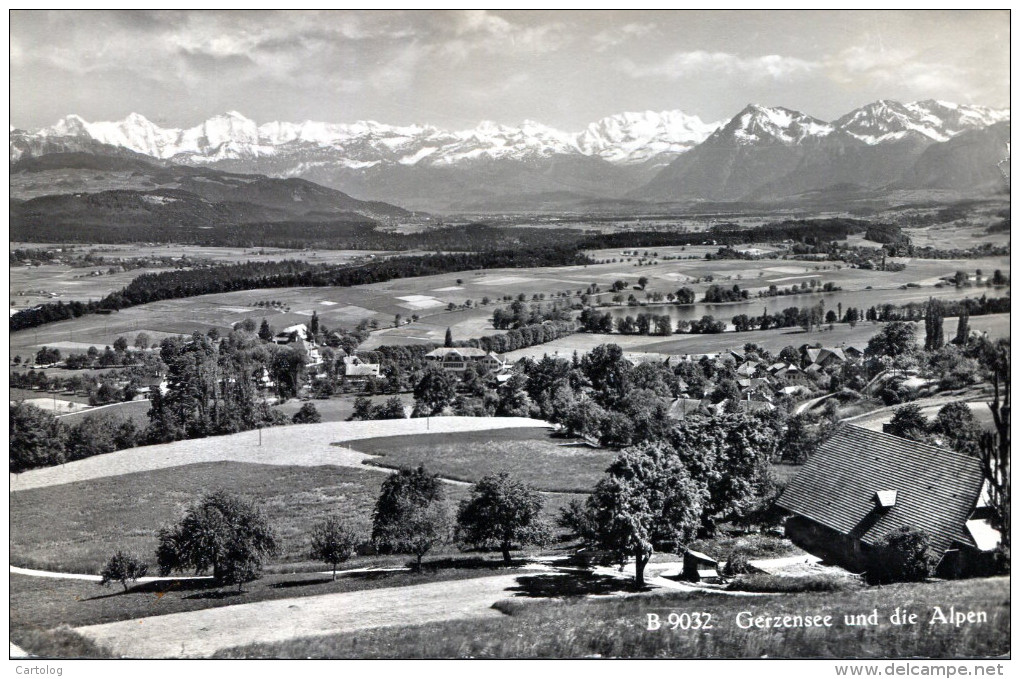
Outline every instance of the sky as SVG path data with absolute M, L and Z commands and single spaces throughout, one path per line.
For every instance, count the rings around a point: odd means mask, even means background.
M 1009 107 L 1009 11 L 542 11 L 158 11 L 15 11 L 10 14 L 10 124 L 27 130 L 50 125 L 72 112 L 90 121 L 121 119 L 134 111 L 165 127 L 187 127 L 234 109 L 257 122 L 311 120 L 338 123 L 371 120 L 391 124 L 430 124 L 449 129 L 471 128 L 484 119 L 511 125 L 530 119 L 571 132 L 603 117 L 626 111 L 678 109 L 708 121 L 728 119 L 750 102 L 795 109 L 828 121 L 878 98 L 907 102 L 927 98 L 998 107 Z

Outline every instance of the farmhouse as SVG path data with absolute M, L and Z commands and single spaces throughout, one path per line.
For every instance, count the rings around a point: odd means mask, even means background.
M 859 571 L 864 569 L 870 553 L 888 532 L 907 526 L 923 530 L 929 535 L 931 548 L 939 562 L 938 573 L 947 577 L 982 571 L 998 541 L 998 535 L 989 527 L 982 498 L 983 478 L 979 460 L 947 449 L 917 443 L 911 440 L 848 425 L 837 431 L 816 453 L 788 485 L 776 505 L 794 515 L 786 521 L 787 536 L 804 549 Z
M 447 371 L 461 373 L 467 369 L 468 365 L 476 364 L 492 371 L 498 371 L 504 368 L 505 362 L 501 357 L 492 352 L 486 352 L 482 349 L 470 347 L 443 347 L 435 350 L 425 355 L 425 359 L 433 364 L 438 365 Z
M 374 363 L 367 363 L 357 356 L 344 356 L 342 359 L 344 367 L 344 375 L 348 378 L 354 379 L 380 376 L 380 364 Z

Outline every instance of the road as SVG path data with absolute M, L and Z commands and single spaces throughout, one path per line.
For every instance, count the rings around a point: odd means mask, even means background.
M 75 628 L 76 631 L 119 656 L 136 658 L 207 657 L 219 650 L 247 644 L 277 642 L 295 638 L 328 635 L 381 627 L 425 624 L 447 620 L 497 617 L 501 615 L 491 604 L 514 595 L 509 589 L 517 585 L 518 573 L 462 580 L 251 603 Z

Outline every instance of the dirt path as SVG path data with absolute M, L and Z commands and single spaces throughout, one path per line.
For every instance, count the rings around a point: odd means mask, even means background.
M 327 465 L 353 466 L 363 468 L 362 462 L 371 456 L 335 445 L 338 441 L 348 441 L 375 437 L 551 426 L 543 421 L 527 418 L 436 417 L 399 420 L 344 422 L 286 426 L 263 429 L 261 435 L 256 431 L 128 449 L 52 467 L 10 475 L 10 492 L 204 462 L 233 461 L 265 464 L 314 466 Z
M 76 631 L 119 656 L 141 658 L 207 657 L 218 650 L 247 644 L 277 642 L 294 638 L 335 634 L 380 627 L 424 624 L 448 620 L 497 617 L 502 614 L 491 607 L 493 603 L 513 595 L 508 590 L 516 585 L 520 572 L 510 574 L 472 579 L 269 601 L 151 617 L 77 628 Z

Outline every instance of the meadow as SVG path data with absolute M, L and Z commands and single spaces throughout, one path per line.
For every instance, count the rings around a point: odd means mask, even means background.
M 518 479 L 540 490 L 561 493 L 586 493 L 591 491 L 616 455 L 613 451 L 598 449 L 552 437 L 548 429 L 514 429 L 429 435 L 401 436 L 359 440 L 341 444 L 363 453 L 380 456 L 367 461 L 368 464 L 391 468 L 412 467 L 423 464 L 442 477 L 470 483 L 476 482 L 486 475 L 505 470 L 511 470 Z
M 885 272 L 846 268 L 836 269 L 833 263 L 778 260 L 679 260 L 635 267 L 635 261 L 592 265 L 470 271 L 389 281 L 350 288 L 332 287 L 251 290 L 156 302 L 126 309 L 113 314 L 85 316 L 11 334 L 12 353 L 27 354 L 44 345 L 74 351 L 111 344 L 119 335 L 131 338 L 143 330 L 155 342 L 169 335 L 204 332 L 214 327 L 223 333 L 245 318 L 266 319 L 276 328 L 307 322 L 315 311 L 325 326 L 352 328 L 362 321 L 375 321 L 379 327 L 361 347 L 367 350 L 383 344 L 439 343 L 448 326 L 457 341 L 500 332 L 490 326 L 492 311 L 504 295 L 544 296 L 547 300 L 566 291 L 575 302 L 577 293 L 595 282 L 605 292 L 617 279 L 626 281 L 637 298 L 644 300 L 646 292 L 670 293 L 686 285 L 701 295 L 710 284 L 739 285 L 754 292 L 771 284 L 787 286 L 807 280 L 836 283 L 844 290 L 824 296 L 827 309 L 850 305 L 919 302 L 932 295 L 949 298 L 1007 294 L 984 288 L 934 288 L 939 279 L 961 269 L 973 275 L 978 268 L 988 277 L 997 268 L 1009 275 L 1008 256 L 963 260 L 911 260 L 903 272 Z M 704 310 L 726 320 L 739 313 L 760 314 L 762 300 L 753 299 L 744 304 L 720 305 Z M 817 303 L 822 295 L 800 295 L 767 300 L 781 306 L 805 306 Z M 654 307 L 626 307 L 625 313 L 653 312 Z M 649 279 L 645 291 L 633 290 L 641 276 Z M 447 312 L 449 304 L 459 307 L 470 300 L 473 307 Z M 256 307 L 256 303 L 279 302 L 277 308 Z M 413 314 L 420 317 L 418 322 L 407 324 Z M 401 316 L 401 326 L 394 324 L 397 313 Z M 903 288 L 910 283 L 921 288 Z M 602 293 L 608 302 L 612 293 Z M 485 296 L 491 303 L 482 307 Z
M 550 601 L 530 601 L 527 592 L 495 606 L 505 614 L 503 618 L 438 623 L 422 626 L 382 629 L 231 648 L 214 656 L 224 658 L 774 658 L 990 658 L 1010 653 L 1009 578 L 901 584 L 850 591 L 812 592 L 746 597 L 701 593 L 659 593 L 625 598 L 573 597 Z M 758 628 L 743 629 L 736 624 L 737 615 L 745 610 L 753 616 L 831 615 L 834 627 Z M 709 612 L 713 630 L 671 629 L 669 623 L 656 630 L 648 630 L 648 613 L 657 613 L 665 624 L 670 612 L 680 613 Z M 986 611 L 987 622 L 962 625 L 927 624 L 936 605 L 948 612 L 950 604 L 958 611 Z M 872 626 L 845 626 L 844 614 L 869 613 L 879 610 L 879 624 Z M 893 625 L 888 619 L 897 606 L 918 614 L 918 625 Z M 543 579 L 569 576 L 532 576 Z

